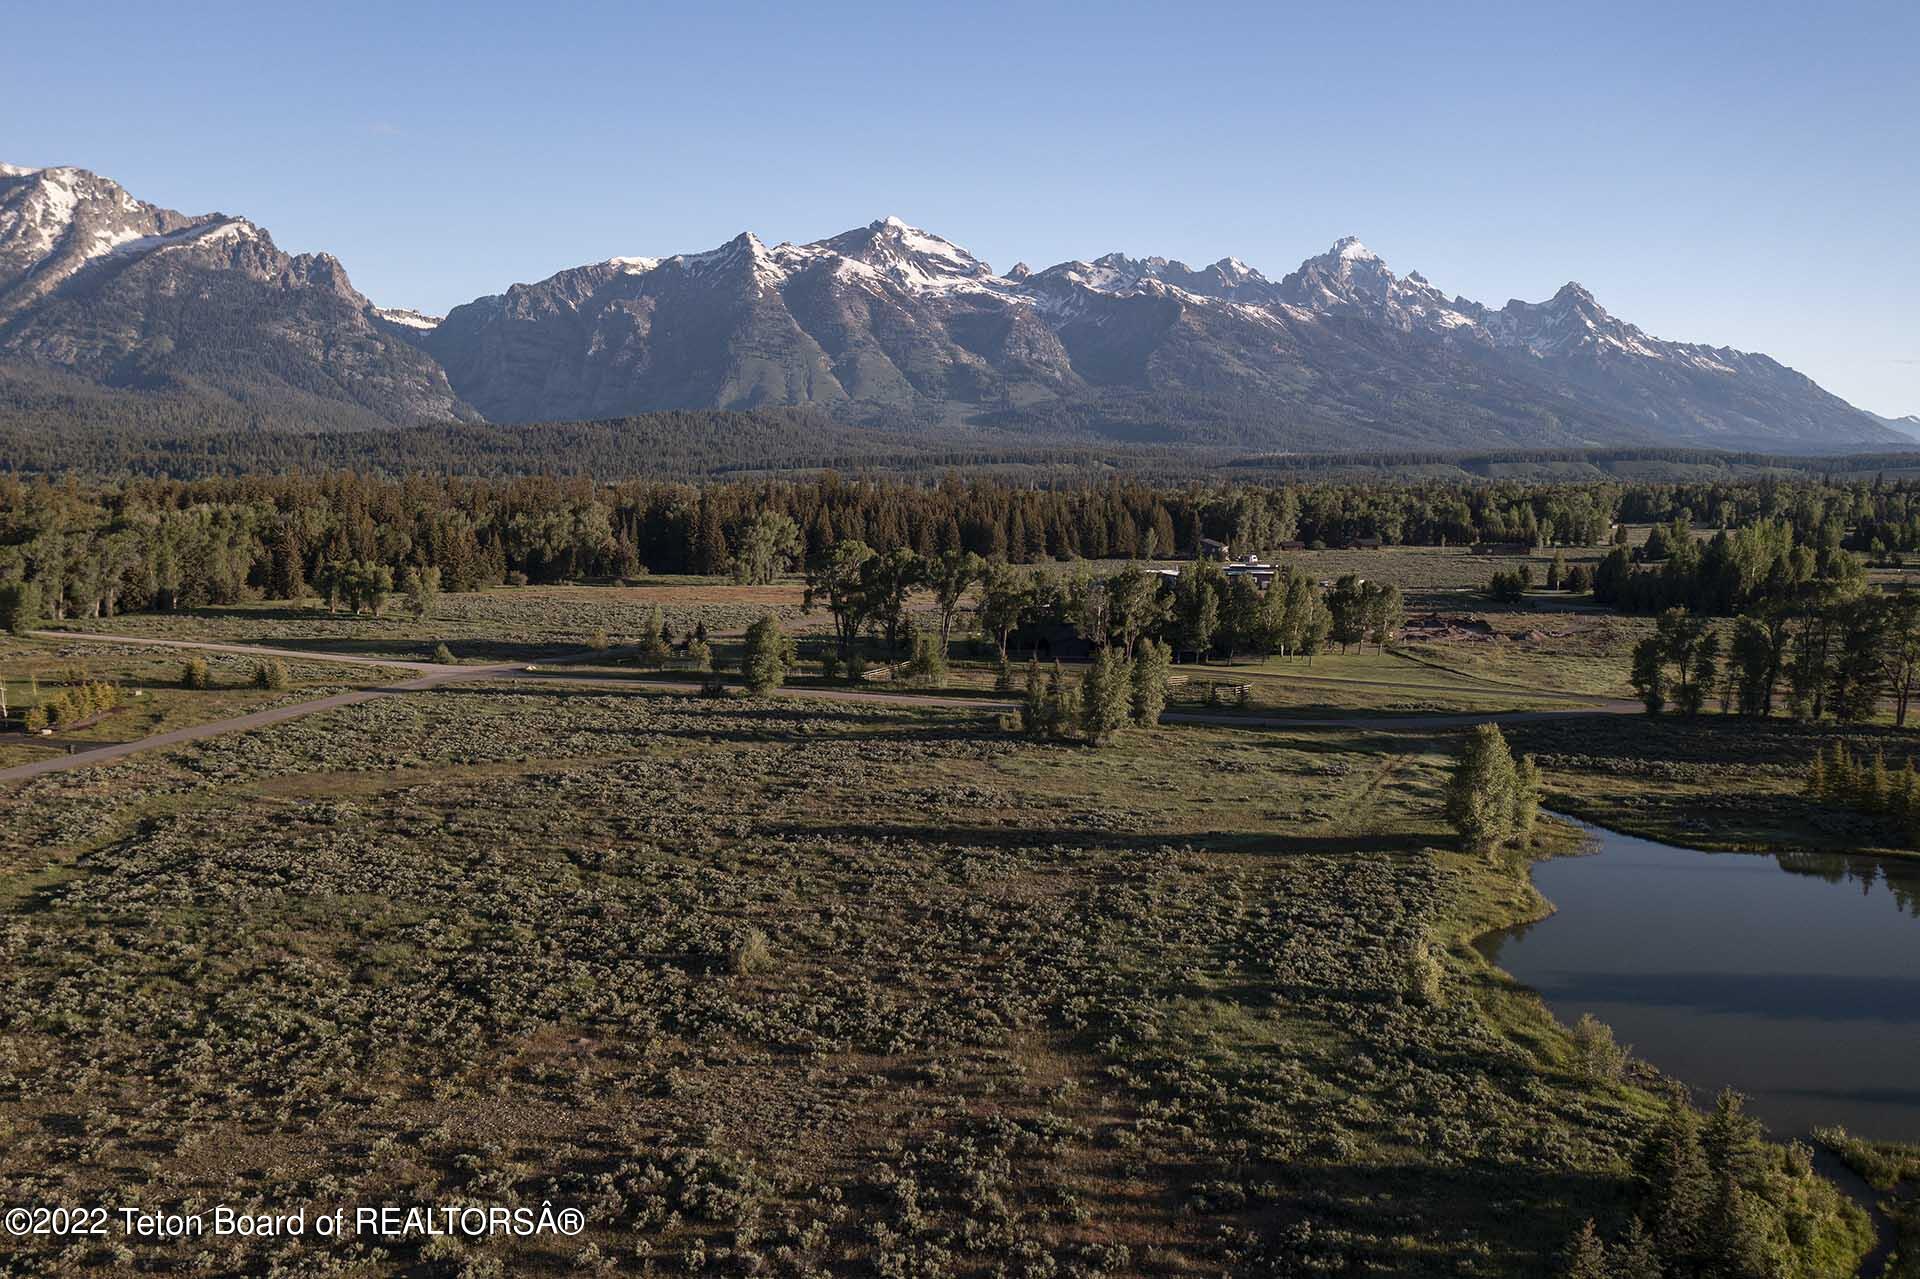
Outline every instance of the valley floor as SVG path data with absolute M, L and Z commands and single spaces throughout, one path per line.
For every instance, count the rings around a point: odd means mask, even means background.
M 1482 663 L 1373 655 L 1245 674 L 1277 688 L 1262 720 L 1136 729 L 1106 751 L 1010 737 L 987 705 L 728 697 L 633 686 L 617 656 L 545 682 L 489 673 L 27 780 L 6 793 L 0 832 L 0 1203 L 326 1212 L 341 1206 L 465 1203 L 579 1207 L 585 1232 L 524 1238 L 29 1238 L 13 1264 L 22 1273 L 93 1274 L 118 1268 L 313 1275 L 665 1274 L 890 1275 L 1542 1274 L 1588 1217 L 1614 1234 L 1636 1205 L 1628 1160 L 1658 1109 L 1649 1069 L 1597 1082 L 1540 1001 L 1482 960 L 1471 939 L 1543 912 L 1525 858 L 1574 851 L 1573 833 L 1548 823 L 1524 856 L 1461 854 L 1436 803 L 1458 724 L 1409 725 L 1388 711 L 1578 709 L 1612 690 L 1610 669 L 1516 699 L 1492 678 L 1573 659 L 1519 640 Z M 1710 787 L 1695 729 L 1585 713 L 1513 726 L 1516 744 L 1541 753 L 1554 797 L 1640 821 L 1667 801 L 1629 803 L 1653 769 L 1680 806 Z M 212 619 L 103 619 L 94 629 L 310 647 L 293 691 L 171 697 L 144 732 L 419 672 L 324 664 L 332 623 L 289 609 L 260 627 L 238 609 Z M 472 660 L 551 662 L 591 623 L 631 628 L 633 600 L 561 596 L 578 614 L 541 622 L 552 595 L 493 640 L 471 620 Z M 1843 1275 L 1866 1246 L 1863 1220 L 1811 1177 L 1799 1186 L 1821 1274 Z M 449 622 L 392 622 L 361 635 L 370 660 L 422 660 Z M 177 652 L 109 644 L 94 669 L 132 681 L 177 667 Z M 79 640 L 9 641 L 10 670 L 71 660 Z M 720 634 L 740 601 L 664 597 Z M 1326 704 L 1348 716 L 1340 727 L 1288 727 L 1274 715 Z M 454 603 L 454 621 L 510 607 L 493 592 Z

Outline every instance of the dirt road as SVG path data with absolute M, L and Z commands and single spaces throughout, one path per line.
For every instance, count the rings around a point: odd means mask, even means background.
M 585 652 L 550 660 L 531 669 L 517 662 L 467 666 L 371 658 L 360 655 L 276 649 L 259 646 L 88 633 L 36 632 L 37 637 L 203 650 L 420 671 L 415 679 L 340 693 L 168 731 L 127 742 L 115 743 L 0 769 L 0 782 L 25 780 L 47 773 L 100 765 L 144 751 L 275 725 L 289 720 L 390 695 L 424 691 L 477 680 L 516 679 L 598 687 L 691 693 L 695 689 L 685 681 L 571 674 L 552 665 L 572 658 L 605 660 L 609 654 Z M 1566 710 L 1402 715 L 1361 715 L 1312 719 L 1275 715 L 1250 715 L 1221 712 L 1170 710 L 1162 715 L 1162 723 L 1281 729 L 1410 731 L 1451 729 L 1481 723 L 1521 723 L 1573 715 L 1634 713 L 1642 709 L 1637 702 L 1581 700 L 1590 704 Z M 1018 708 L 1016 701 L 857 689 L 794 687 L 782 690 L 783 697 L 851 703 L 876 703 L 1002 713 Z M 1524 691 L 1525 696 L 1568 696 L 1544 691 Z

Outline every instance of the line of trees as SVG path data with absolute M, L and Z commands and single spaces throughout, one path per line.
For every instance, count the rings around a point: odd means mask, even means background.
M 1805 774 L 1805 795 L 1814 802 L 1847 807 L 1884 819 L 1897 830 L 1907 847 L 1920 848 L 1920 774 L 1911 755 L 1897 771 L 1888 767 L 1884 753 L 1877 751 L 1870 762 L 1856 759 L 1844 743 L 1836 742 L 1827 751 L 1815 755 Z
M 0 584 L 32 583 L 40 611 L 53 618 L 322 594 L 340 606 L 367 610 L 401 587 L 408 570 L 439 572 L 443 590 L 460 591 L 516 580 L 545 582 L 657 572 L 731 573 L 744 583 L 767 582 L 848 542 L 930 558 L 957 552 L 1021 565 L 1064 560 L 1187 557 L 1207 538 L 1268 557 L 1292 544 L 1341 546 L 1366 537 L 1409 546 L 1518 541 L 1543 546 L 1604 543 L 1616 519 L 1663 521 L 1638 555 L 1618 546 L 1594 575 L 1595 600 L 1637 612 L 1679 608 L 1729 616 L 1812 589 L 1841 590 L 1861 575 L 1859 552 L 1894 554 L 1920 545 L 1920 487 L 1799 480 L 1709 484 L 1296 482 L 1280 484 L 1021 483 L 996 477 L 915 482 L 823 475 L 804 481 L 598 484 L 587 478 L 487 480 L 416 476 L 396 480 L 329 472 L 180 482 L 155 479 L 93 484 L 0 476 Z M 1704 543 L 1692 533 L 1696 521 L 1722 530 Z
M 1076 736 L 1094 746 L 1108 745 L 1128 726 L 1152 727 L 1157 725 L 1167 703 L 1171 664 L 1171 649 L 1157 640 L 1145 639 L 1129 657 L 1116 647 L 1101 649 L 1077 682 L 1066 675 L 1056 661 L 1044 676 L 1038 659 L 1029 660 L 1023 699 L 1013 727 L 1036 739 L 1069 739 Z
M 1213 560 L 1190 561 L 1173 577 L 1135 563 L 1101 577 L 1084 564 L 1064 573 L 1025 569 L 960 550 L 924 557 L 902 547 L 883 553 L 861 542 L 844 540 L 807 566 L 804 608 L 830 614 L 838 667 L 849 669 L 860 660 L 861 637 L 872 635 L 893 655 L 914 635 L 909 605 L 917 592 L 930 592 L 937 608 L 938 632 L 928 640 L 944 655 L 956 620 L 969 599 L 983 634 L 992 641 L 1003 663 L 1012 660 L 1016 634 L 1024 628 L 1056 628 L 1082 637 L 1095 655 L 1112 648 L 1130 662 L 1142 640 L 1152 638 L 1191 658 L 1284 655 L 1310 657 L 1334 642 L 1345 649 L 1368 642 L 1384 646 L 1405 619 L 1399 588 L 1347 574 L 1324 591 L 1298 567 L 1278 567 L 1264 591 L 1248 573 L 1230 575 Z
M 766 582 L 846 541 L 861 542 L 884 554 L 904 548 L 926 558 L 957 551 L 1013 562 L 1188 556 L 1208 537 L 1247 552 L 1270 553 L 1293 541 L 1339 546 L 1364 536 L 1413 545 L 1490 540 L 1588 541 L 1605 528 L 1619 494 L 1613 486 L 1533 485 L 1152 485 L 1138 481 L 1036 486 L 986 478 L 922 483 L 850 479 L 829 472 L 807 481 L 693 485 L 649 482 L 602 485 L 587 479 L 474 480 L 419 476 L 390 481 L 347 472 L 194 481 L 144 480 L 96 484 L 0 476 L 0 582 L 33 582 L 45 613 L 54 618 L 323 594 L 350 608 L 373 606 L 354 579 L 385 568 L 397 585 L 408 569 L 437 569 L 446 590 L 461 591 L 519 579 L 542 582 L 656 572 L 733 573 L 743 582 Z
M 1760 1124 L 1745 1112 L 1740 1095 L 1726 1090 L 1703 1119 L 1695 1110 L 1679 1085 L 1671 1089 L 1665 1113 L 1643 1139 L 1632 1163 L 1638 1209 L 1623 1231 L 1608 1242 L 1589 1220 L 1568 1245 L 1560 1273 L 1570 1279 L 1636 1279 L 1660 1275 L 1672 1279 L 1766 1279 L 1817 1272 L 1817 1258 L 1845 1228 L 1840 1194 L 1815 1175 L 1810 1149 L 1797 1141 L 1779 1149 L 1766 1144 Z
M 1772 716 L 1784 687 L 1786 708 L 1795 719 L 1860 722 L 1873 718 L 1885 697 L 1892 701 L 1896 726 L 1904 727 L 1920 678 L 1920 592 L 1867 593 L 1857 581 L 1849 590 L 1813 590 L 1755 613 L 1743 613 L 1727 625 L 1677 607 L 1660 614 L 1654 633 L 1638 643 L 1632 654 L 1631 681 L 1651 715 L 1672 707 L 1684 715 L 1696 715 L 1716 696 L 1723 711 L 1753 717 Z

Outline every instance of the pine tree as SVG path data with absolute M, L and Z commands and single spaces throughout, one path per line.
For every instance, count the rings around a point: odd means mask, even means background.
M 697 574 L 713 575 L 725 572 L 729 564 L 730 554 L 718 510 L 711 499 L 703 499 L 700 506 L 691 557 L 692 570 Z
M 1916 799 L 1920 799 L 1920 777 L 1915 771 L 1913 758 L 1909 756 L 1891 783 L 1889 799 L 1889 816 L 1905 831 L 1920 813 L 1916 808 Z
M 1611 1279 L 1612 1273 L 1609 1265 L 1607 1251 L 1596 1230 L 1594 1220 L 1588 1219 L 1567 1246 L 1559 1273 L 1566 1279 Z
M 1723 1089 L 1717 1097 L 1714 1109 L 1701 1127 L 1700 1140 L 1703 1155 L 1711 1172 L 1718 1176 L 1729 1176 L 1742 1185 L 1756 1182 L 1764 1173 L 1768 1153 L 1762 1142 L 1763 1130 L 1760 1122 L 1744 1112 L 1744 1097 L 1733 1089 Z
M 1130 673 L 1118 651 L 1111 644 L 1096 654 L 1081 685 L 1081 726 L 1088 741 L 1095 746 L 1107 744 L 1128 722 L 1131 702 Z
M 1057 659 L 1050 674 L 1048 683 L 1049 717 L 1050 730 L 1053 735 L 1064 735 L 1068 727 L 1078 723 L 1081 715 L 1081 697 L 1079 687 L 1068 684 Z
M 1824 752 L 1816 752 L 1809 767 L 1804 790 L 1806 797 L 1816 800 L 1823 800 L 1827 797 L 1828 785 L 1826 758 Z
M 1022 727 L 1026 734 L 1033 737 L 1040 737 L 1046 735 L 1045 712 L 1045 691 L 1042 673 L 1036 656 L 1030 658 L 1026 676 L 1024 694 L 1020 709 Z
M 1676 1084 L 1669 1093 L 1666 1113 L 1645 1138 L 1635 1158 L 1635 1173 L 1641 1187 L 1654 1246 L 1670 1268 L 1685 1271 L 1701 1251 L 1710 1203 L 1710 1174 L 1701 1149 L 1699 1121 L 1682 1087 Z
M 1135 722 L 1144 727 L 1158 726 L 1167 701 L 1172 650 L 1165 644 L 1155 639 L 1146 639 L 1137 646 L 1131 672 L 1132 713 Z
M 1861 805 L 1874 814 L 1884 814 L 1890 811 L 1891 780 L 1887 769 L 1883 750 L 1876 750 L 1875 757 L 1861 784 Z
M 1610 1272 L 1614 1279 L 1659 1279 L 1663 1271 L 1654 1242 L 1640 1218 L 1636 1216 L 1630 1220 L 1627 1230 L 1610 1251 Z
M 1831 745 L 1826 773 L 1826 799 L 1830 802 L 1851 803 L 1857 791 L 1854 765 L 1851 755 L 1843 743 L 1836 741 Z

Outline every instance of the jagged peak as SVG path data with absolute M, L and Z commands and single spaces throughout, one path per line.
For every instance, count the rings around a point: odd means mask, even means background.
M 991 268 L 958 244 L 890 215 L 861 228 L 803 246 L 782 245 L 782 251 L 800 259 L 828 254 L 883 273 L 910 288 L 955 279 L 981 279 L 992 276 Z
M 1352 262 L 1365 261 L 1378 262 L 1382 260 L 1355 236 L 1349 235 L 1338 238 L 1327 255 L 1341 261 Z
M 0 177 L 16 178 L 21 177 L 29 177 L 44 172 L 39 168 L 14 165 L 9 163 L 0 162 Z

